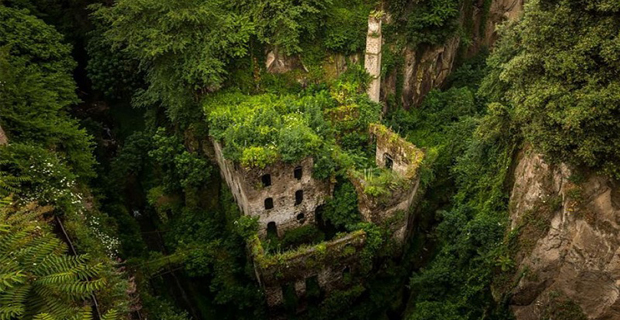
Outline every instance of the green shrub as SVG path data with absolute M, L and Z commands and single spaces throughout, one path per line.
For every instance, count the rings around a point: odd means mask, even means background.
M 514 109 L 515 119 L 520 124 L 524 137 L 537 150 L 545 154 L 548 159 L 596 169 L 616 178 L 620 178 L 620 150 L 616 147 L 620 142 L 620 121 L 617 115 L 620 111 L 620 81 L 617 76 L 620 71 L 620 51 L 617 44 L 620 38 L 620 13 L 615 2 L 609 1 L 593 4 L 587 1 L 559 1 L 541 0 L 527 3 L 522 21 L 507 27 L 502 33 L 502 38 L 489 60 L 492 75 L 481 89 L 483 93 Z
M 361 216 L 358 210 L 358 199 L 356 190 L 352 183 L 347 180 L 335 186 L 333 198 L 327 201 L 324 212 L 324 219 L 330 221 L 335 227 L 344 227 L 349 228 L 361 221 Z
M 303 244 L 315 244 L 321 242 L 325 239 L 324 233 L 319 230 L 315 225 L 309 224 L 290 230 L 286 231 L 280 242 L 282 248 L 286 250 L 291 249 Z

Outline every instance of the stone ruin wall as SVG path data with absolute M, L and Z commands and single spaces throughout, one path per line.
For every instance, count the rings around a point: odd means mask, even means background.
M 280 162 L 267 166 L 263 169 L 257 168 L 245 168 L 224 158 L 222 151 L 222 147 L 219 142 L 213 141 L 216 158 L 220 170 L 241 210 L 246 215 L 259 218 L 259 236 L 264 237 L 267 232 L 267 227 L 270 222 L 275 222 L 279 237 L 283 235 L 284 231 L 296 228 L 301 226 L 315 223 L 315 209 L 324 203 L 331 193 L 331 186 L 329 181 L 322 181 L 312 178 L 313 158 L 307 158 L 296 164 L 288 164 Z M 263 186 L 262 178 L 266 174 L 270 174 L 271 186 Z M 303 199 L 300 204 L 296 205 L 296 193 L 299 189 L 303 191 Z M 265 201 L 268 197 L 272 199 L 273 209 L 265 209 Z M 294 170 L 301 166 L 301 179 L 295 179 Z
M 405 177 L 409 175 L 411 169 L 414 164 L 409 160 L 409 153 L 411 148 L 406 148 L 398 143 L 391 143 L 385 139 L 377 139 L 376 152 L 375 160 L 378 167 L 386 169 L 388 158 L 392 159 L 392 170 L 398 174 Z M 404 142 L 407 146 L 413 146 L 402 138 L 400 142 Z
M 387 162 L 391 159 L 391 170 L 407 180 L 407 186 L 393 191 L 389 198 L 378 199 L 364 192 L 365 181 L 354 174 L 350 175 L 351 180 L 355 187 L 358 195 L 358 207 L 365 221 L 372 222 L 379 225 L 389 221 L 394 232 L 394 238 L 402 243 L 406 237 L 409 218 L 409 210 L 416 198 L 420 182 L 417 172 L 419 157 L 423 157 L 423 153 L 412 144 L 408 142 L 386 128 L 387 132 L 383 132 L 377 127 L 371 127 L 371 134 L 375 135 L 376 141 L 376 153 L 375 160 L 378 168 L 387 168 Z M 394 221 L 389 220 L 396 218 L 399 212 L 403 212 L 403 217 Z
M 293 284 L 298 300 L 303 301 L 306 297 L 307 281 L 315 276 L 319 286 L 326 293 L 347 287 L 347 284 L 343 282 L 344 273 L 348 272 L 353 275 L 359 273 L 359 255 L 365 246 L 366 234 L 362 231 L 356 231 L 341 238 L 325 243 L 325 251 L 318 250 L 318 245 L 309 248 L 304 252 L 284 260 L 279 264 L 261 267 L 259 263 L 255 263 L 255 267 L 259 280 L 265 291 L 267 302 L 270 307 L 276 307 L 282 305 L 284 301 L 282 286 L 288 284 Z M 351 248 L 349 254 L 344 254 L 346 248 Z M 255 256 L 255 261 L 260 259 Z

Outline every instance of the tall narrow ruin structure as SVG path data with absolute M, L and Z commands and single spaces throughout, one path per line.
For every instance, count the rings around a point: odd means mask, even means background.
M 381 58 L 382 36 L 381 30 L 382 26 L 381 18 L 379 14 L 370 14 L 368 21 L 368 30 L 365 57 L 365 70 L 371 75 L 372 79 L 367 92 L 370 99 L 375 102 L 379 102 L 380 97 L 381 67 Z

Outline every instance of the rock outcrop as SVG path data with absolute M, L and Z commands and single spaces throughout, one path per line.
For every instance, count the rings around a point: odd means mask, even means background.
M 511 292 L 511 308 L 518 320 L 530 320 L 547 318 L 568 319 L 620 319 L 620 227 L 620 182 L 595 174 L 578 174 L 564 165 L 549 165 L 539 154 L 524 152 L 515 169 L 515 180 L 510 201 L 510 215 L 513 234 L 518 234 L 515 262 L 518 270 L 515 276 L 516 285 Z
M 427 93 L 434 88 L 442 86 L 454 67 L 455 61 L 461 47 L 460 36 L 457 35 L 442 45 L 422 48 L 405 48 L 402 54 L 405 58 L 402 67 L 385 78 L 382 84 L 382 100 L 386 101 L 387 97 L 396 93 L 396 73 L 400 71 L 403 75 L 401 102 L 405 108 L 419 105 Z M 465 52 L 465 57 L 470 57 L 476 54 L 483 48 L 492 46 L 498 38 L 496 27 L 505 21 L 517 19 L 522 14 L 524 0 L 492 0 L 488 12 L 484 7 L 484 1 L 476 1 L 471 14 L 472 31 L 472 41 Z M 465 28 L 466 23 L 464 18 L 466 14 L 462 11 L 461 25 Z
M 472 12 L 462 12 L 461 24 L 465 29 L 465 24 L 471 24 L 472 38 L 466 50 L 462 52 L 460 35 L 455 36 L 442 45 L 413 48 L 408 46 L 400 53 L 404 58 L 404 63 L 398 69 L 391 72 L 381 79 L 380 92 L 381 101 L 387 101 L 389 96 L 397 94 L 396 86 L 400 85 L 402 94 L 398 98 L 404 107 L 408 108 L 419 105 L 427 93 L 434 88 L 442 86 L 453 69 L 457 57 L 461 52 L 465 57 L 471 57 L 477 53 L 483 48 L 492 46 L 498 38 L 496 27 L 507 20 L 517 19 L 523 11 L 524 0 L 491 0 L 490 9 L 484 8 L 484 0 L 478 0 L 473 7 Z M 265 67 L 268 72 L 277 74 L 298 70 L 307 73 L 308 69 L 303 64 L 300 56 L 286 56 L 277 48 L 269 48 L 266 53 Z M 347 59 L 351 63 L 359 63 L 358 54 L 347 57 L 331 54 L 326 59 L 321 67 L 325 72 L 325 78 L 333 79 L 347 69 Z M 372 52 L 371 57 L 381 57 L 380 53 Z M 402 74 L 402 84 L 397 84 L 397 79 Z M 383 49 L 390 47 L 390 43 L 383 43 Z M 304 77 L 300 76 L 298 82 L 305 83 Z M 471 20 L 465 21 L 464 16 L 471 16 Z M 380 66 L 379 62 L 370 65 Z M 371 35 L 373 30 L 368 30 Z M 375 84 L 373 88 L 379 87 Z
M 4 145 L 8 144 L 8 139 L 6 135 L 1 126 L 0 127 L 0 145 Z

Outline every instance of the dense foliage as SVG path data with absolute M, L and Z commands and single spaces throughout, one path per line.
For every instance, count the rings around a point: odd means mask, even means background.
M 606 173 L 618 178 L 620 174 L 617 164 L 620 159 L 617 146 L 620 142 L 619 129 L 620 81 L 617 76 L 620 69 L 620 51 L 618 45 L 620 37 L 620 4 L 616 1 L 550 1 L 540 0 L 528 2 L 523 20 L 514 29 L 506 32 L 503 47 L 492 61 L 498 73 L 493 82 L 501 83 L 503 96 L 501 102 L 515 109 L 516 120 L 522 125 L 524 136 L 536 148 L 554 160 L 601 169 Z
M 75 91 L 76 86 L 71 74 L 76 62 L 70 57 L 71 47 L 62 42 L 62 36 L 52 27 L 24 11 L 0 6 L 0 76 L 4 84 L 0 87 L 0 120 L 5 131 L 12 141 L 55 150 L 80 178 L 86 178 L 93 175 L 92 168 L 94 161 L 91 151 L 91 142 L 83 130 L 79 129 L 77 122 L 67 115 L 68 107 L 78 101 Z
M 415 272 L 411 278 L 412 304 L 408 319 L 475 319 L 494 314 L 495 304 L 489 290 L 503 245 L 502 240 L 506 226 L 507 194 L 505 183 L 515 147 L 518 143 L 511 127 L 510 116 L 493 106 L 486 107 L 487 96 L 477 94 L 478 85 L 484 70 L 484 59 L 476 58 L 455 72 L 450 83 L 467 85 L 453 87 L 442 92 L 434 91 L 427 96 L 422 107 L 408 112 L 398 111 L 390 121 L 394 127 L 407 133 L 408 138 L 427 149 L 426 167 L 422 173 L 422 181 L 426 186 L 428 196 L 421 205 L 421 216 L 442 221 L 437 225 L 434 235 L 438 248 L 436 255 L 426 267 Z
M 258 167 L 262 168 L 279 160 L 291 163 L 299 161 L 304 158 L 335 149 L 337 139 L 344 149 L 359 153 L 359 149 L 368 144 L 367 128 L 369 124 L 379 120 L 379 106 L 357 92 L 356 83 L 346 84 L 338 82 L 331 91 L 323 90 L 313 94 L 278 96 L 268 94 L 255 96 L 248 96 L 238 93 L 223 94 L 207 100 L 205 107 L 210 128 L 210 134 L 216 139 L 223 142 L 223 153 L 226 158 L 238 162 L 247 167 Z M 341 90 L 340 86 L 352 86 L 353 90 Z
M 415 1 L 413 10 L 411 1 L 403 0 L 389 0 L 389 5 L 390 11 L 396 15 L 396 22 L 394 26 L 388 26 L 395 32 L 403 33 L 406 37 L 408 42 L 415 46 L 420 45 L 442 45 L 449 37 L 454 35 L 459 28 L 458 19 L 460 12 L 459 10 L 464 1 L 458 0 L 433 0 Z
M 355 1 L 357 10 L 353 15 L 345 11 L 350 6 L 347 1 L 316 0 L 308 1 L 279 0 L 275 1 L 200 1 L 186 2 L 173 0 L 159 1 L 136 1 L 119 0 L 111 8 L 93 4 L 94 17 L 109 28 L 102 33 L 106 40 L 100 40 L 123 52 L 140 63 L 140 67 L 145 73 L 148 86 L 144 91 L 138 91 L 134 100 L 135 105 L 145 106 L 162 103 L 173 121 L 184 122 L 194 118 L 199 96 L 221 89 L 233 70 L 231 62 L 245 64 L 249 55 L 253 56 L 252 47 L 256 39 L 288 54 L 300 53 L 304 44 L 316 40 L 326 25 L 325 48 L 348 53 L 362 48 L 366 15 L 372 8 L 361 0 Z M 106 59 L 98 58 L 91 67 L 104 63 Z M 356 32 L 341 29 L 348 26 L 354 28 Z M 252 62 L 251 69 L 259 68 Z M 124 67 L 120 63 L 114 67 Z
M 85 255 L 71 256 L 67 255 L 67 245 L 51 233 L 42 216 L 52 208 L 42 208 L 32 204 L 22 208 L 7 208 L 0 203 L 0 319 L 10 319 L 30 317 L 41 314 L 60 319 L 70 318 L 84 309 L 81 302 L 85 299 L 89 299 L 93 293 L 105 286 L 105 279 L 99 278 L 102 265 L 89 263 Z
M 9 145 L 0 147 L 0 197 L 13 195 L 13 205 L 17 206 L 35 202 L 54 206 L 53 214 L 65 233 L 61 241 L 52 234 L 44 222 L 42 214 L 51 211 L 38 209 L 33 204 L 23 209 L 2 209 L 4 239 L 2 257 L 10 260 L 2 263 L 3 272 L 11 273 L 13 277 L 3 284 L 0 310 L 5 318 L 31 317 L 38 313 L 40 318 L 89 318 L 93 297 L 97 295 L 101 312 L 115 308 L 121 313 L 129 311 L 126 293 L 128 283 L 123 273 L 117 271 L 114 259 L 117 243 L 112 230 L 99 230 L 99 223 L 107 219 L 106 215 L 99 212 L 84 188 L 88 180 L 94 176 L 91 139 L 69 114 L 70 107 L 78 102 L 72 72 L 76 65 L 71 55 L 71 47 L 64 42 L 63 37 L 55 28 L 32 16 L 29 12 L 0 5 L 0 78 L 0 121 L 9 138 Z M 71 241 L 73 257 L 66 254 L 66 246 L 63 241 Z
M 12 196 L 12 203 L 0 203 L 0 319 L 112 319 L 128 316 L 157 319 L 262 319 L 268 316 L 265 300 L 246 250 L 247 240 L 256 236 L 257 220 L 243 217 L 208 155 L 212 152 L 207 136 L 223 141 L 224 155 L 244 166 L 264 167 L 278 160 L 294 162 L 311 155 L 314 159 L 313 177 L 332 181 L 335 192 L 322 209 L 318 225 L 302 227 L 262 242 L 269 263 L 281 264 L 286 253 L 299 254 L 312 244 L 324 249 L 324 241 L 352 230 L 366 235 L 366 245 L 360 256 L 365 281 L 355 283 L 347 272 L 342 277 L 350 287 L 337 289 L 326 297 L 317 283 L 308 283 L 306 313 L 296 315 L 297 299 L 294 285 L 285 286 L 286 309 L 291 317 L 313 319 L 511 319 L 502 292 L 490 289 L 516 272 L 506 231 L 512 157 L 525 141 L 549 160 L 590 168 L 620 179 L 620 81 L 620 4 L 615 0 L 528 0 L 522 21 L 503 25 L 496 47 L 467 61 L 452 73 L 442 90 L 431 90 L 418 109 L 398 109 L 405 69 L 403 51 L 412 49 L 417 54 L 459 36 L 461 41 L 456 65 L 471 53 L 467 45 L 484 33 L 492 1 L 450 0 L 192 0 L 4 0 L 0 5 L 0 123 L 10 142 L 0 148 L 0 198 Z M 355 186 L 347 180 L 355 167 L 367 181 L 365 193 L 388 200 L 393 192 L 410 187 L 388 170 L 377 170 L 368 125 L 379 121 L 426 151 L 420 172 L 424 195 L 416 212 L 413 237 L 400 253 L 388 228 L 360 221 Z M 381 115 L 381 106 L 364 97 L 369 78 L 362 66 L 368 15 L 374 10 L 386 15 L 382 76 L 395 92 L 387 91 L 389 112 Z M 559 308 L 545 310 L 544 318 L 580 314 L 578 306 L 557 296 Z M 273 75 L 264 63 L 272 58 L 292 71 Z M 343 249 L 336 257 L 352 253 Z

